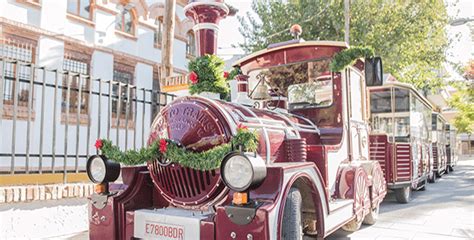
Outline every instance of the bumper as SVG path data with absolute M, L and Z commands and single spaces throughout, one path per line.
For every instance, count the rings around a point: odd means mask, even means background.
M 266 203 L 255 209 L 255 214 L 248 224 L 239 224 L 230 218 L 226 212 L 226 206 L 221 206 L 217 207 L 215 212 L 206 212 L 187 210 L 169 207 L 156 209 L 146 208 L 126 211 L 123 220 L 121 220 L 120 214 L 113 214 L 114 202 L 113 198 L 109 198 L 109 202 L 104 209 L 97 209 L 91 204 L 91 210 L 92 218 L 98 221 L 90 221 L 90 239 L 131 239 L 135 238 L 144 239 L 169 239 L 186 240 L 190 239 L 194 240 L 199 239 L 211 240 L 218 239 L 252 239 L 270 239 L 269 234 L 269 213 L 275 206 L 271 203 Z M 114 218 L 119 221 L 114 224 Z

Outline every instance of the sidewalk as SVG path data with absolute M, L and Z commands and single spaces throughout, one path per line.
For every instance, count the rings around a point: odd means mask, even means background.
M 331 235 L 328 239 L 334 240 L 335 239 L 375 239 L 379 240 L 384 239 L 436 239 L 451 240 L 474 239 L 474 158 L 469 160 L 459 161 L 453 172 L 443 176 L 434 184 L 428 184 L 426 191 L 421 191 L 413 192 L 413 200 L 407 204 L 401 204 L 397 203 L 393 193 L 388 194 L 381 206 L 379 219 L 375 225 L 371 226 L 367 226 L 363 225 L 359 231 L 352 233 L 348 233 L 340 230 Z
M 392 239 L 441 239 L 451 240 L 474 239 L 474 159 L 458 161 L 454 172 L 444 176 L 434 184 L 429 184 L 426 191 L 413 192 L 413 201 L 405 205 L 396 202 L 393 193 L 389 193 L 382 204 L 378 222 L 372 226 L 364 225 L 358 232 L 350 233 L 340 230 L 329 236 L 329 240 L 340 239 L 346 240 L 351 239 L 375 239 L 379 240 Z M 87 198 L 69 199 L 41 201 L 30 203 L 19 203 L 0 205 L 0 236 L 10 239 L 34 238 L 53 239 L 65 239 L 84 240 L 88 239 L 88 221 Z
M 70 198 L 68 199 L 37 201 L 26 203 L 18 203 L 0 204 L 0 239 L 41 239 L 85 231 L 87 231 L 89 224 L 88 217 L 87 198 Z M 68 237 L 59 237 L 63 239 Z

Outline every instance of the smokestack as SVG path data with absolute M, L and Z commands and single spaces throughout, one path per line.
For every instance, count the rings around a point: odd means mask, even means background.
M 217 37 L 219 29 L 218 22 L 229 15 L 229 7 L 224 2 L 224 0 L 190 0 L 188 4 L 184 8 L 186 16 L 193 21 L 195 25 L 193 28 L 197 42 L 198 52 L 198 56 L 202 56 L 206 54 L 217 54 Z

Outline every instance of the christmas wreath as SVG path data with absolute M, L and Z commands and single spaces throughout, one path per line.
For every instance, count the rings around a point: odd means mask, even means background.
M 172 140 L 163 138 L 154 140 L 149 146 L 136 150 L 121 151 L 118 146 L 113 145 L 111 141 L 104 139 L 97 139 L 95 146 L 107 158 L 125 165 L 137 165 L 145 163 L 149 161 L 157 160 L 163 162 L 162 160 L 166 160 L 175 163 L 180 164 L 181 166 L 199 170 L 210 170 L 219 168 L 224 156 L 231 152 L 235 148 L 240 147 L 244 151 L 253 152 L 257 150 L 258 144 L 258 138 L 256 132 L 250 130 L 245 126 L 239 124 L 237 128 L 237 134 L 233 137 L 229 143 L 216 146 L 206 151 L 200 152 L 194 152 L 189 150 Z
M 331 63 L 330 64 L 330 68 L 332 72 L 338 72 L 340 71 L 346 67 L 354 63 L 354 61 L 358 59 L 359 58 L 366 58 L 374 56 L 374 51 L 372 48 L 368 47 L 351 47 L 340 52 L 335 55 Z
M 215 55 L 210 55 L 209 54 L 196 58 L 188 63 L 188 67 L 189 73 L 190 71 L 189 77 L 191 84 L 189 87 L 190 94 L 198 94 L 204 92 L 208 92 L 219 93 L 221 96 L 221 98 L 226 96 L 229 92 L 229 88 L 226 81 L 227 77 L 229 77 L 229 73 L 224 72 L 224 61 Z

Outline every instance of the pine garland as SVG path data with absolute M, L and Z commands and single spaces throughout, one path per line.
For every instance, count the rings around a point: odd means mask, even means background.
M 224 76 L 224 66 L 225 64 L 223 60 L 215 55 L 205 55 L 194 59 L 188 63 L 188 69 L 190 73 L 190 79 L 192 83 L 189 87 L 189 94 L 198 94 L 204 92 L 209 92 L 218 93 L 225 97 L 228 94 L 230 90 L 227 84 L 226 79 Z
M 247 127 L 239 124 L 236 135 L 232 138 L 231 142 L 220 145 L 206 151 L 200 152 L 193 152 L 181 146 L 175 142 L 169 139 L 158 139 L 149 145 L 138 150 L 133 150 L 121 151 L 118 146 L 113 145 L 111 141 L 103 139 L 98 139 L 95 145 L 101 152 L 107 158 L 125 165 L 137 165 L 152 161 L 159 159 L 166 159 L 170 161 L 181 165 L 181 166 L 199 170 L 210 170 L 219 168 L 222 160 L 226 155 L 232 151 L 232 146 L 236 147 L 240 147 L 245 151 L 253 152 L 257 150 L 258 144 L 258 138 L 256 132 L 249 131 Z
M 354 63 L 357 59 L 362 58 L 374 57 L 374 50 L 370 47 L 351 47 L 351 48 L 343 50 L 335 55 L 331 63 L 330 64 L 330 68 L 332 72 L 338 72 L 342 70 L 346 67 Z

